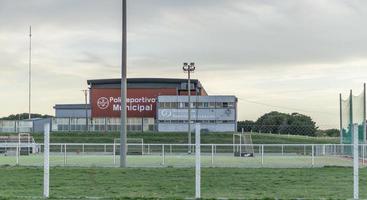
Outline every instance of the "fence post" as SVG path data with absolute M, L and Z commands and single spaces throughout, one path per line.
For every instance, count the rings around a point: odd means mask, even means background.
M 201 160 L 200 155 L 201 157 L 200 136 L 200 123 L 196 123 L 195 140 L 195 147 L 196 145 L 195 152 L 195 164 L 196 162 L 195 169 L 196 180 L 195 183 L 195 197 L 196 199 L 200 199 L 201 197 Z
M 362 166 L 364 166 L 365 160 L 365 144 L 362 144 Z
M 170 144 L 170 154 L 172 154 L 172 144 Z
M 148 144 L 148 155 L 150 155 L 150 144 Z
M 106 144 L 104 144 L 104 153 L 106 153 Z
M 44 169 L 43 186 L 43 196 L 44 198 L 48 198 L 49 196 L 49 138 L 50 126 L 49 124 L 45 124 L 44 127 Z
M 65 166 L 67 162 L 67 158 L 66 155 L 67 157 L 66 153 L 67 155 L 66 143 L 64 143 L 64 164 Z
M 165 153 L 164 144 L 162 144 L 162 165 L 165 165 Z
M 211 163 L 213 167 L 214 164 L 214 146 L 212 143 L 211 148 Z
M 16 147 L 16 165 L 19 165 L 19 156 L 20 152 L 19 147 L 20 149 L 19 144 L 19 142 Z
M 116 146 L 114 141 L 113 148 L 113 163 L 115 166 L 116 162 Z
M 281 150 L 281 154 L 283 157 L 284 153 L 284 145 L 282 143 Z
M 85 151 L 84 145 L 83 143 L 82 148 L 82 150 L 83 156 Z
M 359 163 L 358 144 L 358 124 L 353 124 L 353 178 L 354 186 L 353 195 L 354 199 L 359 199 Z
M 261 164 L 263 167 L 264 161 L 264 145 L 261 145 Z
M 311 158 L 312 162 L 312 168 L 314 165 L 314 146 L 312 143 L 312 153 L 311 151 L 312 156 L 311 154 L 312 160 Z

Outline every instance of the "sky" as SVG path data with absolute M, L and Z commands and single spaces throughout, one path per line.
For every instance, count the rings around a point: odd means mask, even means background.
M 175 0 L 128 0 L 128 77 L 152 77 L 187 78 L 182 71 L 182 62 L 195 62 L 197 68 L 192 78 L 199 79 L 209 94 L 234 95 L 238 97 L 238 120 L 255 120 L 264 113 L 275 110 L 288 113 L 297 112 L 311 116 L 320 128 L 331 128 L 339 126 L 339 92 L 346 96 L 351 88 L 355 94 L 360 94 L 367 79 L 367 10 L 367 1 L 349 0 L 320 0 L 316 1 L 304 0 Z M 0 117 L 28 111 L 28 70 L 29 26 L 32 25 L 32 113 L 54 114 L 53 105 L 61 103 L 83 103 L 84 95 L 81 91 L 87 87 L 86 80 L 91 79 L 114 78 L 120 77 L 121 41 L 121 0 L 0 0 Z

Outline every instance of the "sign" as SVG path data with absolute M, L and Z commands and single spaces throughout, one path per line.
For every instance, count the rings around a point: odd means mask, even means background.
M 156 112 L 156 103 L 158 95 L 176 95 L 176 88 L 155 88 L 151 89 L 135 88 L 131 88 L 127 90 L 126 108 L 128 117 L 146 117 L 155 118 Z M 120 117 L 121 105 L 120 88 L 91 88 L 91 94 L 92 117 Z

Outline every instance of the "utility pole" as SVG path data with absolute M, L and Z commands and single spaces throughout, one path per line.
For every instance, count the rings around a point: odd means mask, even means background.
M 189 63 L 191 64 L 185 63 L 183 65 L 183 71 L 188 73 L 188 84 L 187 88 L 188 96 L 188 153 L 191 154 L 191 79 L 190 81 L 191 77 L 190 78 L 191 72 L 194 72 L 195 68 L 195 63 L 193 62 Z
M 127 84 L 127 51 L 127 23 L 126 25 L 127 20 L 126 1 L 128 0 L 122 0 L 122 50 L 121 71 L 121 109 L 120 120 L 121 124 L 120 129 L 120 167 L 126 167 L 127 163 L 126 162 L 126 149 L 127 151 L 126 142 L 127 138 L 126 121 L 127 115 L 126 106 Z
M 31 25 L 29 28 L 29 78 L 28 76 L 29 80 L 29 92 L 28 90 L 29 94 L 28 103 L 29 105 L 28 106 L 29 108 L 28 119 L 31 119 L 31 54 L 32 46 L 31 39 L 32 35 L 31 30 Z
M 85 115 L 86 125 L 86 129 L 87 133 L 89 131 L 88 120 L 88 106 L 87 101 L 88 103 L 87 98 L 88 94 L 88 90 L 84 89 L 86 90 L 80 90 L 84 93 L 85 101 Z

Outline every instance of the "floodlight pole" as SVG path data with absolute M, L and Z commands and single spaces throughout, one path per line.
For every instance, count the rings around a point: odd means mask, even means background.
M 188 74 L 188 84 L 187 88 L 188 96 L 188 153 L 191 154 L 191 76 L 190 76 L 192 71 L 193 72 L 195 69 L 195 63 L 193 62 L 189 63 L 191 64 L 185 63 L 183 65 L 183 71 L 187 72 Z
M 121 102 L 120 127 L 120 167 L 126 167 L 127 163 L 126 162 L 126 140 L 127 136 L 126 123 L 127 113 L 126 108 L 126 104 L 127 78 L 126 80 L 127 74 L 127 51 L 127 32 L 126 15 L 127 17 L 126 8 L 126 0 L 122 0 L 122 50 L 121 71 Z
M 28 65 L 29 69 L 29 75 L 28 73 L 29 77 L 28 76 L 29 80 L 29 88 L 28 88 L 29 90 L 28 93 L 29 91 L 28 102 L 29 100 L 28 105 L 29 103 L 28 107 L 29 107 L 28 119 L 31 119 L 31 53 L 32 47 L 31 36 L 32 38 L 31 29 L 31 25 L 29 28 L 29 67 Z

